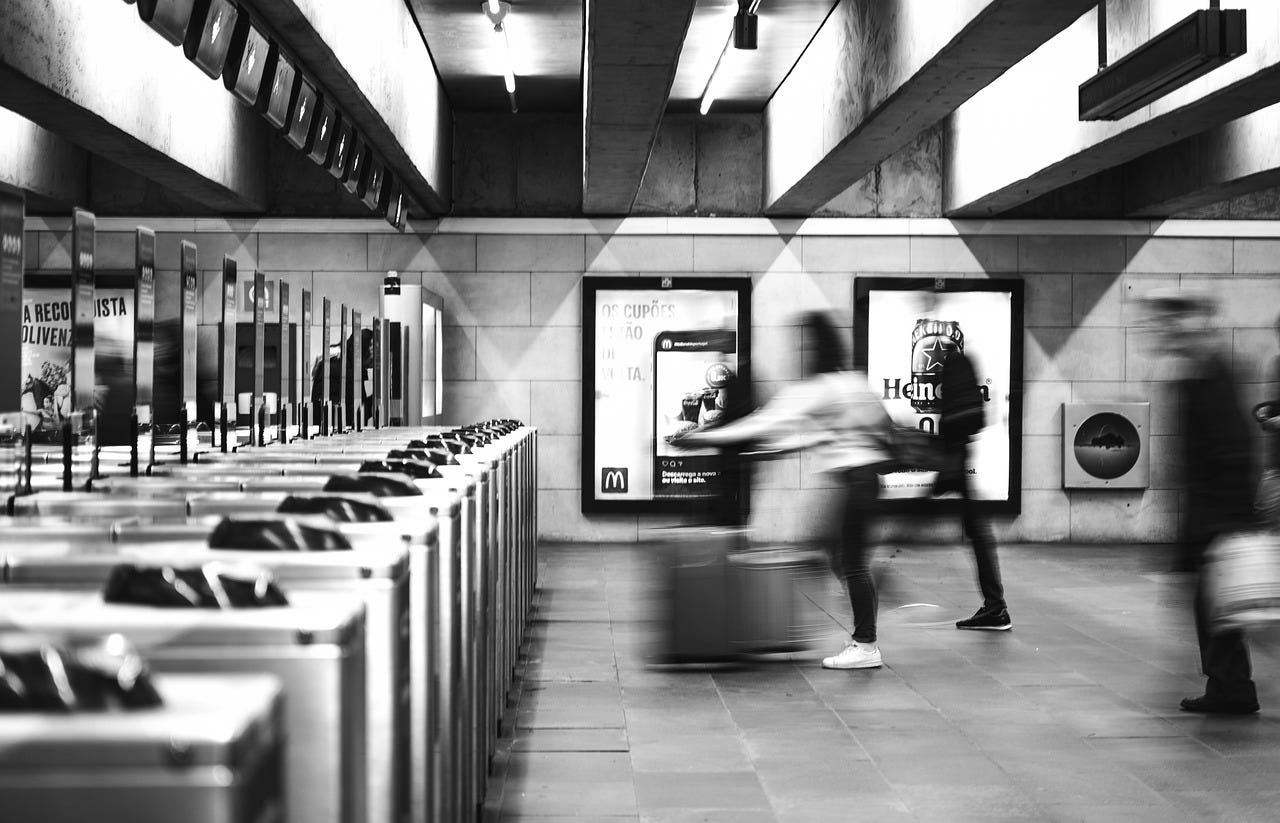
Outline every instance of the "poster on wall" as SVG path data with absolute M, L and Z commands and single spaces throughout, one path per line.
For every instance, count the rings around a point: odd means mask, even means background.
M 749 384 L 750 280 L 746 278 L 658 278 L 608 277 L 583 280 L 583 422 L 582 507 L 583 513 L 680 511 L 703 507 L 721 492 L 722 463 L 718 449 L 676 447 L 670 441 L 676 434 L 715 423 L 722 414 L 730 383 L 737 379 Z
M 20 359 L 23 378 L 21 405 L 36 442 L 56 442 L 60 436 L 61 426 L 73 410 L 71 395 L 72 337 L 71 277 L 65 274 L 44 274 L 37 272 L 26 274 L 22 308 L 22 342 Z M 97 274 L 92 310 L 95 368 L 92 406 L 99 411 L 99 433 L 103 445 L 123 445 L 131 442 L 130 419 L 134 402 L 134 303 L 133 274 Z
M 1022 324 L 1023 283 L 1019 280 L 859 278 L 855 281 L 855 368 L 865 370 L 870 384 L 897 424 L 937 433 L 943 361 L 950 350 L 962 350 L 973 364 L 985 408 L 984 427 L 971 441 L 967 471 L 972 497 L 984 511 L 1013 514 L 1020 510 L 1021 464 Z M 891 508 L 897 506 L 943 509 L 954 506 L 956 494 L 934 495 L 935 472 L 908 470 L 882 476 L 882 496 Z

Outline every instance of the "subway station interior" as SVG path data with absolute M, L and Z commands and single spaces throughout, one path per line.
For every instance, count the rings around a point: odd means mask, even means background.
M 1280 821 L 1280 2 L 1249 0 L 0 0 L 0 563 L 0 823 L 958 823 Z

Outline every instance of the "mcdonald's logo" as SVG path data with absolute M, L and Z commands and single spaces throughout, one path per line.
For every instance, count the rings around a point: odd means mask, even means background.
M 601 493 L 627 493 L 629 489 L 629 468 L 604 467 L 601 474 Z

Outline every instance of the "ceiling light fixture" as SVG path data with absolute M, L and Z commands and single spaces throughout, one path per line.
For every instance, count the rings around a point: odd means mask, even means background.
M 482 11 L 493 26 L 493 31 L 502 39 L 503 61 L 503 74 L 505 87 L 508 94 L 511 110 L 514 114 L 518 109 L 515 94 L 515 83 L 514 62 L 506 25 L 506 20 L 511 10 L 511 4 L 502 0 L 486 0 L 482 5 Z
M 738 8 L 734 16 L 732 29 L 719 55 L 705 86 L 699 105 L 699 113 L 706 116 L 719 93 L 717 80 L 721 75 L 721 69 L 731 44 L 735 50 L 756 50 L 758 42 L 758 9 L 762 0 L 738 0 Z
M 1222 10 L 1218 0 L 1211 0 L 1209 9 L 1196 11 L 1108 66 L 1106 59 L 1106 28 L 1105 3 L 1099 3 L 1099 72 L 1079 86 L 1079 120 L 1118 120 L 1246 52 L 1246 11 L 1241 9 Z

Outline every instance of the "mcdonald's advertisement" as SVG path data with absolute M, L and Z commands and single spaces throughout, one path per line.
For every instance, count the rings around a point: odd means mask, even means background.
M 943 365 L 950 352 L 961 351 L 972 364 L 983 405 L 982 427 L 969 443 L 965 471 L 970 497 L 992 511 L 1010 511 L 1009 506 L 1017 506 L 1020 483 L 1022 299 L 1021 281 L 911 280 L 888 278 L 859 278 L 855 287 L 855 364 L 865 369 L 871 389 L 879 395 L 895 423 L 936 435 L 942 406 Z M 938 492 L 936 471 L 910 469 L 881 476 L 883 500 L 941 500 L 960 496 L 951 483 Z
M 21 364 L 23 378 L 21 409 L 37 440 L 51 440 L 59 435 L 61 425 L 71 412 L 72 307 L 68 288 L 28 288 L 23 293 Z M 94 406 L 100 411 L 99 434 L 104 445 L 127 443 L 132 406 L 133 346 L 134 325 L 132 289 L 97 289 L 94 301 L 94 345 L 95 359 Z
M 743 371 L 750 281 L 728 277 L 709 283 L 703 278 L 671 278 L 669 287 L 657 278 L 588 278 L 584 285 L 584 422 L 583 511 L 646 511 L 677 510 L 721 494 L 722 459 L 717 449 L 679 447 L 670 442 L 679 433 L 715 424 L 723 414 L 728 388 Z

